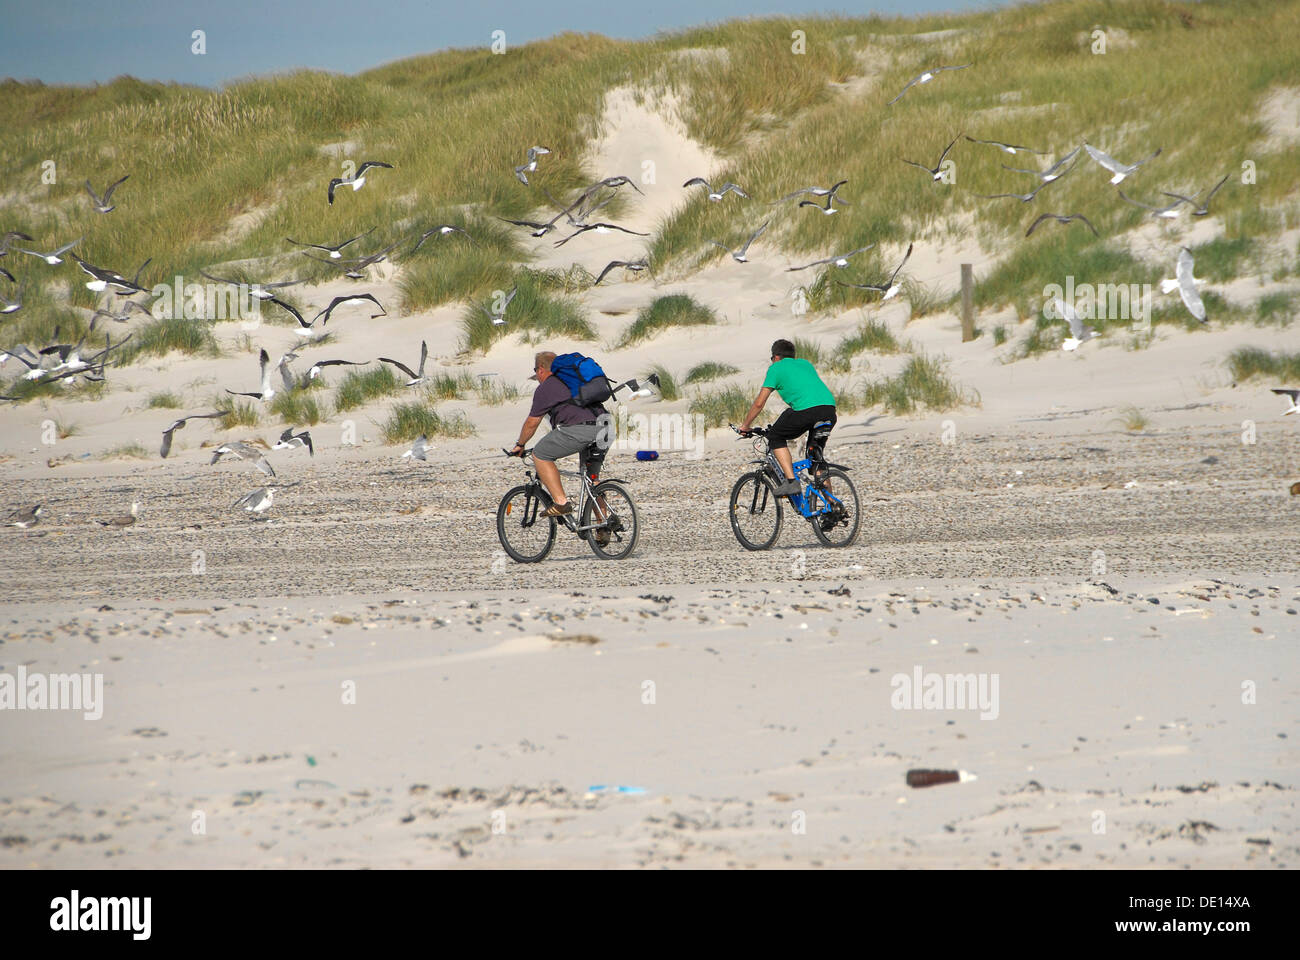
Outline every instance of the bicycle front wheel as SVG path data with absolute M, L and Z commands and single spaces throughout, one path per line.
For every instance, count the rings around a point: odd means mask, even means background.
M 729 506 L 729 516 L 733 532 L 742 546 L 751 551 L 758 551 L 770 549 L 778 538 L 781 530 L 783 514 L 781 502 L 769 478 L 762 472 L 757 471 L 742 476 L 732 489 Z
M 519 563 L 534 563 L 544 560 L 553 547 L 556 537 L 556 521 L 543 515 L 545 508 L 537 487 L 533 485 L 520 485 L 507 492 L 500 503 L 497 514 L 497 532 L 503 548 L 510 557 Z
M 820 514 L 811 518 L 814 533 L 824 546 L 836 548 L 847 547 L 853 543 L 859 531 L 860 520 L 858 496 L 855 488 L 845 471 L 831 467 L 817 484 L 813 495 L 822 504 L 830 508 L 829 512 Z
M 580 526 L 598 525 L 593 529 L 587 531 L 587 542 L 598 558 L 611 560 L 620 560 L 629 556 L 636 544 L 639 533 L 639 522 L 635 505 L 629 494 L 615 481 L 606 481 L 598 484 L 593 488 L 592 497 L 583 508 Z M 601 540 L 605 539 L 605 530 L 609 537 L 602 545 Z

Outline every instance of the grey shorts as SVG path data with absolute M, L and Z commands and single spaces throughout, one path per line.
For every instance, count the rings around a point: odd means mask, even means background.
M 601 426 L 595 423 L 563 425 L 553 429 L 534 446 L 533 451 L 534 458 L 547 461 L 554 461 L 564 457 L 580 453 L 597 440 L 601 433 Z

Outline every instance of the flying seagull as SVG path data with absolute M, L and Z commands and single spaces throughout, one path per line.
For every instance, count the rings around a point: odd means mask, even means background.
M 185 427 L 187 421 L 191 419 L 210 419 L 225 416 L 225 411 L 218 411 L 206 414 L 192 414 L 178 419 L 163 431 L 163 438 L 159 453 L 163 459 L 168 457 L 172 447 L 174 431 Z
M 1289 408 L 1283 412 L 1283 416 L 1296 413 L 1300 413 L 1300 390 L 1295 389 L 1277 388 L 1272 388 L 1270 391 L 1276 394 L 1285 396 L 1289 398 Z
M 15 277 L 6 269 L 0 266 L 0 276 L 3 276 L 7 280 L 12 283 L 17 282 Z
M 1055 319 L 1063 319 L 1068 323 L 1071 336 L 1063 340 L 1062 349 L 1068 351 L 1076 350 L 1082 343 L 1096 336 L 1096 332 L 1091 328 L 1084 328 L 1082 322 L 1073 306 L 1055 297 L 1051 302 L 1055 309 Z
M 140 505 L 139 500 L 133 500 L 129 513 L 106 519 L 98 519 L 97 521 L 101 526 L 121 528 L 133 525 L 137 522 Z
M 1043 181 L 1027 194 L 1005 193 L 993 195 L 975 194 L 975 196 L 986 199 L 1009 198 L 1014 198 L 1026 203 L 1032 201 L 1037 194 L 1049 181 Z
M 313 326 L 318 319 L 324 318 L 323 325 L 328 323 L 329 318 L 337 307 L 345 305 L 359 305 L 367 302 L 372 303 L 379 308 L 380 313 L 372 314 L 370 319 L 375 319 L 382 316 L 386 316 L 386 311 L 373 294 L 365 293 L 353 295 L 335 297 L 327 307 L 315 316 L 308 326 Z
M 225 442 L 217 447 L 209 465 L 214 465 L 224 456 L 232 456 L 239 460 L 248 460 L 254 463 L 258 470 L 269 476 L 274 477 L 275 472 L 263 453 L 257 448 L 247 443 L 240 441 Z
M 402 459 L 411 458 L 427 462 L 427 436 L 423 433 L 413 441 L 411 446 L 406 452 L 401 455 Z
M 308 449 L 310 455 L 314 457 L 314 449 L 309 431 L 305 430 L 298 434 L 294 434 L 291 426 L 284 431 L 272 449 L 287 449 L 297 447 L 304 447 Z
M 716 241 L 709 241 L 710 243 L 727 251 L 733 258 L 736 262 L 743 263 L 747 262 L 747 251 L 752 243 L 765 231 L 771 220 L 764 222 L 758 229 L 751 234 L 742 247 L 735 251 L 731 250 L 723 244 Z
M 1177 260 L 1175 278 L 1162 280 L 1161 285 L 1162 292 L 1169 293 L 1177 289 L 1187 309 L 1199 322 L 1206 323 L 1206 310 L 1196 286 L 1201 281 L 1193 275 L 1194 259 L 1190 250 L 1183 246 Z
M 629 389 L 630 397 L 648 397 L 652 396 L 652 391 L 647 387 L 642 387 L 637 378 L 632 378 L 620 384 L 610 392 L 614 393 L 623 388 Z M 652 384 L 657 388 L 661 385 L 658 373 L 651 373 L 646 375 L 646 381 Z
M 0 257 L 7 255 L 9 245 L 13 240 L 17 239 L 29 242 L 33 242 L 34 238 L 24 233 L 16 231 L 9 231 L 0 236 Z
M 611 191 L 607 197 L 596 202 L 591 202 L 599 194 L 586 192 L 579 194 L 578 199 L 566 207 L 558 202 L 548 189 L 543 187 L 543 191 L 552 205 L 560 212 L 555 219 L 563 215 L 569 224 L 576 226 L 584 226 L 589 217 L 613 201 L 617 195 L 617 191 Z
M 44 511 L 43 504 L 37 504 L 22 510 L 16 509 L 10 513 L 6 521 L 6 525 L 24 529 L 37 524 Z
M 971 142 L 981 144 L 992 145 L 996 146 L 1008 154 L 1014 155 L 1021 152 L 1037 154 L 1042 155 L 1045 151 L 1035 149 L 1019 145 L 1014 145 L 995 140 L 988 140 L 973 138 L 967 135 L 965 139 Z
M 308 371 L 308 379 L 311 380 L 318 377 L 322 368 L 335 365 L 364 365 L 368 362 L 356 362 L 337 359 L 332 360 L 325 360 L 316 362 Z
M 1098 234 L 1095 228 L 1087 218 L 1081 214 L 1072 214 L 1064 215 L 1053 213 L 1044 213 L 1037 218 L 1030 226 L 1026 232 L 1025 237 L 1030 236 L 1039 225 L 1045 221 L 1050 220 L 1054 220 L 1063 224 L 1067 224 L 1072 221 L 1077 220 L 1081 221 L 1097 236 Z
M 305 282 L 306 278 L 296 280 L 262 283 L 252 283 L 246 284 L 249 288 L 249 296 L 259 300 L 274 300 L 275 296 L 271 291 L 299 284 Z M 236 286 L 246 285 L 240 281 L 220 278 L 208 274 L 204 271 L 200 271 L 200 275 L 215 282 Z
M 1021 168 L 1015 168 L 1002 164 L 1003 168 L 1015 172 L 1024 173 L 1038 177 L 1044 183 L 1049 183 L 1065 175 L 1072 167 L 1062 170 L 1078 153 L 1081 147 L 1077 147 L 1055 163 L 1045 171 L 1033 170 Z
M 368 267 L 376 263 L 383 262 L 387 256 L 397 245 L 396 241 L 387 247 L 372 254 L 356 258 L 332 260 L 313 256 L 303 250 L 303 255 L 319 262 L 328 263 L 344 270 L 344 275 L 352 279 L 362 279 L 366 276 L 363 271 Z
M 261 373 L 260 392 L 237 392 L 228 390 L 224 392 L 234 396 L 245 396 L 266 401 L 271 399 L 276 392 L 271 385 L 271 373 L 270 358 L 264 347 L 260 352 L 259 360 Z
M 449 224 L 441 224 L 423 232 L 419 240 L 410 253 L 415 254 L 429 237 L 436 233 L 441 236 L 445 236 L 454 232 L 459 233 L 465 236 L 474 244 L 478 246 L 478 242 L 465 230 L 457 226 Z
M 1162 148 L 1158 148 L 1150 155 L 1130 165 L 1124 164 L 1103 152 L 1093 147 L 1085 141 L 1083 145 L 1090 156 L 1100 165 L 1114 174 L 1110 180 L 1110 184 L 1118 184 L 1142 165 L 1162 153 Z
M 0 293 L 0 315 L 6 315 L 17 312 L 22 306 L 22 301 L 23 285 L 19 285 L 14 295 L 14 299 L 10 300 L 6 295 Z
M 644 195 L 643 193 L 630 178 L 621 175 L 603 179 L 592 185 L 585 193 L 589 194 L 595 191 L 597 188 L 602 187 L 617 188 L 624 185 L 632 186 L 635 191 Z
M 826 216 L 838 212 L 838 208 L 833 205 L 837 198 L 832 194 L 828 194 L 824 205 L 812 200 L 803 200 L 798 205 L 799 209 L 806 206 L 817 210 Z
M 45 261 L 48 265 L 57 265 L 63 262 L 62 255 L 70 250 L 85 238 L 82 237 L 77 240 L 64 245 L 49 253 L 45 253 L 16 247 L 15 249 L 20 252 L 39 257 Z
M 144 288 L 140 287 L 117 272 L 99 267 L 89 263 L 73 253 L 72 258 L 84 273 L 93 279 L 85 284 L 86 288 L 95 292 L 102 292 L 110 286 L 114 287 L 114 292 L 125 294 L 134 294 L 144 292 Z
M 281 376 L 282 383 L 286 393 L 292 392 L 297 385 L 291 371 L 289 369 L 288 364 L 292 361 L 297 359 L 299 356 L 291 351 L 281 356 L 277 364 L 277 369 Z
M 836 282 L 844 285 L 864 289 L 876 290 L 883 294 L 881 303 L 895 297 L 902 287 L 896 282 L 899 273 L 910 257 L 914 244 L 910 243 L 904 257 L 887 282 L 883 284 L 863 284 Z
M 354 192 L 360 189 L 365 184 L 365 171 L 372 167 L 386 168 L 393 169 L 393 164 L 377 161 L 365 161 L 357 169 L 354 175 L 349 177 L 335 178 L 330 181 L 328 191 L 329 204 L 333 205 L 335 189 L 339 186 L 351 186 Z
M 293 244 L 321 250 L 327 252 L 331 259 L 339 259 L 342 255 L 341 253 L 342 249 L 354 242 L 367 236 L 374 231 L 374 227 L 360 235 L 353 237 L 335 245 L 326 245 L 311 243 L 300 242 L 292 238 L 286 238 L 287 241 Z
M 557 214 L 557 216 L 550 221 L 544 222 L 538 222 L 526 220 L 519 220 L 497 217 L 505 222 L 522 227 L 529 228 L 533 237 L 541 237 L 552 230 L 556 229 L 555 222 L 561 216 Z
M 554 246 L 560 247 L 581 234 L 593 230 L 599 234 L 605 234 L 616 230 L 627 234 L 641 236 L 648 236 L 648 233 L 634 231 L 617 225 L 602 222 L 577 227 L 574 233 L 567 237 L 555 242 Z
M 378 357 L 379 361 L 391 364 L 399 368 L 410 378 L 407 383 L 407 387 L 416 386 L 426 382 L 425 367 L 428 353 L 426 340 L 421 342 L 421 354 L 418 371 L 414 371 L 399 361 L 390 358 Z
M 128 299 L 123 301 L 121 312 L 116 313 L 102 309 L 96 309 L 91 319 L 90 330 L 94 331 L 98 318 L 103 317 L 116 323 L 127 323 L 130 317 L 130 310 L 134 308 L 147 316 L 152 316 L 148 308 L 137 302 Z
M 514 287 L 504 298 L 497 312 L 488 311 L 483 307 L 484 311 L 490 317 L 494 325 L 500 325 L 505 323 L 505 314 L 508 307 L 517 294 L 517 287 Z
M 1179 213 L 1178 209 L 1184 202 L 1192 202 L 1181 198 L 1175 200 L 1172 204 L 1159 208 L 1133 199 L 1127 196 L 1122 189 L 1116 191 L 1122 199 L 1132 205 L 1149 210 L 1153 218 L 1176 219 Z
M 264 487 L 246 494 L 235 501 L 232 507 L 243 507 L 246 512 L 255 516 L 260 515 L 271 507 L 274 493 L 276 488 L 272 487 Z
M 548 154 L 552 151 L 542 146 L 533 146 L 528 148 L 527 153 L 527 161 L 522 165 L 515 167 L 514 170 L 517 177 L 524 185 L 530 185 L 525 173 L 536 171 L 537 166 L 537 156 Z
M 1192 204 L 1195 208 L 1191 215 L 1198 217 L 1207 215 L 1209 212 L 1209 204 L 1214 195 L 1224 184 L 1228 179 L 1230 175 L 1226 175 L 1209 191 L 1203 204 L 1194 199 L 1174 193 L 1164 192 L 1164 195 Z
M 966 65 L 946 66 L 940 66 L 924 72 L 910 80 L 903 88 L 887 105 L 891 105 L 901 99 L 906 92 L 914 85 L 928 83 L 939 73 L 944 71 L 965 69 L 973 64 L 964 64 Z
M 815 186 L 807 187 L 795 191 L 768 205 L 785 202 L 805 194 L 811 194 L 818 197 L 831 196 L 842 206 L 847 206 L 851 204 L 835 196 L 839 188 L 848 183 L 847 179 L 836 182 L 831 188 L 823 188 Z
M 600 273 L 593 285 L 594 286 L 599 284 L 611 270 L 621 267 L 633 272 L 639 272 L 648 268 L 648 261 L 644 259 L 633 261 L 622 261 L 614 260 L 609 262 Z
M 719 189 L 714 190 L 707 179 L 700 177 L 695 177 L 688 180 L 683 184 L 683 188 L 688 188 L 693 185 L 703 185 L 709 200 L 715 202 L 719 201 L 729 192 L 733 192 L 744 199 L 750 198 L 739 186 L 731 182 L 724 183 Z
M 927 167 L 923 164 L 913 161 L 904 159 L 903 162 L 910 164 L 926 171 L 931 174 L 933 181 L 938 182 L 944 174 L 940 171 L 947 155 L 961 135 L 959 133 L 945 149 L 941 155 L 938 162 L 934 168 Z
M 872 249 L 876 244 L 872 243 L 864 247 L 856 249 L 845 254 L 834 256 L 816 261 L 800 266 L 787 268 L 787 272 L 800 271 L 810 267 L 825 264 L 831 264 L 841 268 L 848 266 L 848 259 L 857 254 Z
M 105 192 L 102 198 L 95 193 L 88 179 L 85 183 L 85 188 L 94 202 L 95 208 L 100 214 L 106 214 L 115 209 L 115 205 L 110 204 L 110 199 L 115 189 L 129 177 L 127 174 L 109 186 Z

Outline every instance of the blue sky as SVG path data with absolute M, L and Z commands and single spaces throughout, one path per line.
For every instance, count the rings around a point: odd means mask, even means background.
M 991 0 L 874 0 L 858 4 L 835 0 L 469 0 L 187 0 L 0 0 L 0 77 L 40 80 L 48 84 L 104 82 L 120 75 L 214 86 L 245 76 L 308 67 L 352 74 L 393 60 L 450 47 L 487 46 L 495 29 L 505 30 L 509 44 L 523 43 L 568 30 L 597 32 L 620 38 L 640 38 L 657 32 L 742 16 L 831 12 L 892 15 L 979 9 L 999 5 Z M 206 55 L 193 55 L 191 35 L 196 28 L 206 31 Z

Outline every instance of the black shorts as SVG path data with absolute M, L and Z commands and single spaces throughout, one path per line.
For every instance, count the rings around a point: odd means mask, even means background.
M 832 405 L 820 405 L 797 411 L 791 408 L 784 411 L 770 427 L 767 439 L 771 448 L 776 449 L 787 447 L 789 441 L 793 440 L 810 431 L 816 424 L 828 421 L 833 429 L 837 420 L 836 407 Z

